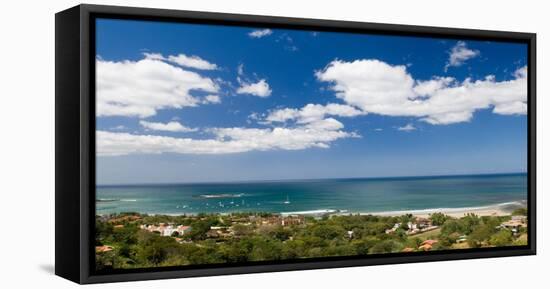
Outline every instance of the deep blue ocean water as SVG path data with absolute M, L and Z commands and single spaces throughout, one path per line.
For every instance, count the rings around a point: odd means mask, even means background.
M 118 212 L 134 212 L 154 214 L 221 213 L 249 211 L 278 213 L 285 212 L 299 212 L 321 210 L 344 210 L 350 212 L 371 212 L 476 207 L 527 200 L 527 174 L 504 174 L 498 175 L 415 177 L 307 180 L 215 183 L 200 184 L 132 185 L 97 186 L 96 195 L 96 210 L 98 214 L 104 214 Z

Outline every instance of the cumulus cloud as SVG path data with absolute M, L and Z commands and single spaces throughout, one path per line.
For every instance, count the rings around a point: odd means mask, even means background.
M 159 60 L 171 62 L 177 64 L 181 66 L 203 70 L 214 70 L 219 69 L 217 65 L 209 62 L 199 57 L 194 55 L 190 56 L 183 54 L 174 55 L 170 55 L 166 57 L 159 53 L 144 53 L 145 59 Z
M 264 120 L 267 122 L 278 122 L 295 121 L 298 123 L 308 123 L 324 119 L 327 116 L 352 117 L 365 114 L 366 113 L 352 106 L 348 105 L 330 103 L 326 105 L 314 104 L 308 104 L 300 109 L 290 108 L 284 108 L 271 111 Z
M 477 50 L 469 49 L 464 41 L 458 41 L 456 45 L 453 47 L 449 53 L 449 59 L 445 67 L 445 72 L 450 67 L 455 67 L 460 66 L 466 61 L 479 55 L 481 53 Z
M 406 132 L 416 130 L 416 126 L 415 128 L 411 123 L 409 123 L 404 126 L 396 128 L 398 129 L 396 130 L 403 131 L 408 131 Z
M 193 91 L 200 91 L 210 93 L 217 93 L 219 89 L 218 85 L 211 79 L 151 57 L 136 61 L 107 61 L 100 59 L 96 60 L 96 91 L 97 103 L 96 110 L 97 116 L 131 116 L 143 118 L 155 115 L 158 109 L 191 107 L 196 106 L 202 102 L 202 98 L 193 95 Z
M 219 69 L 217 65 L 209 62 L 197 56 L 187 56 L 184 54 L 180 54 L 175 56 L 171 54 L 168 58 L 169 61 L 176 63 L 182 66 L 199 69 L 206 70 L 214 70 Z
M 366 113 L 371 113 L 389 116 L 396 116 L 417 117 L 426 122 L 439 125 L 463 122 L 469 121 L 476 110 L 492 108 L 493 113 L 500 114 L 527 114 L 527 72 L 526 67 L 518 69 L 514 75 L 514 79 L 497 82 L 493 76 L 488 76 L 484 79 L 476 80 L 467 79 L 461 82 L 451 77 L 434 77 L 429 80 L 415 80 L 407 71 L 407 67 L 403 65 L 393 65 L 374 59 L 363 59 L 350 62 L 334 60 L 323 69 L 316 72 L 316 77 L 321 81 L 331 83 L 330 89 L 334 90 L 337 96 L 349 105 L 356 107 Z
M 221 98 L 217 95 L 208 95 L 204 97 L 203 103 L 209 103 L 216 104 L 221 103 Z
M 358 136 L 353 133 L 342 131 L 343 125 L 335 119 L 326 119 L 315 123 L 291 128 L 244 128 L 240 127 L 230 128 L 213 128 L 208 131 L 213 134 L 213 138 L 203 139 L 184 138 L 150 135 L 142 135 L 104 131 L 96 131 L 97 155 L 102 156 L 112 156 L 134 154 L 178 153 L 183 154 L 226 154 L 253 151 L 286 150 L 300 150 L 310 148 L 329 148 L 331 143 L 339 139 Z
M 235 91 L 239 94 L 248 94 L 258 96 L 263 98 L 267 97 L 271 95 L 272 91 L 269 85 L 265 79 L 262 79 L 255 83 L 250 83 L 239 79 L 240 87 Z
M 271 35 L 274 32 L 270 29 L 258 29 L 260 30 L 255 30 L 248 33 L 249 36 L 253 38 L 260 38 Z
M 142 120 L 139 122 L 141 126 L 149 130 L 161 131 L 180 132 L 193 132 L 199 130 L 195 128 L 191 128 L 187 127 L 176 121 L 171 121 L 167 123 L 153 122 L 151 122 Z

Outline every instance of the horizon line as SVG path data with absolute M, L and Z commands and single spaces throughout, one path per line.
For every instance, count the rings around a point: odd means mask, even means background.
M 419 178 L 453 177 L 482 176 L 511 175 L 524 174 L 528 174 L 528 170 L 523 172 L 513 172 L 491 173 L 481 173 L 473 174 L 475 173 L 463 174 L 445 174 L 423 175 L 409 175 L 391 176 L 369 177 L 339 177 L 317 178 L 304 178 L 274 179 L 252 180 L 217 181 L 183 182 L 170 182 L 148 183 L 123 183 L 101 184 L 96 183 L 96 187 L 125 186 L 158 186 L 181 185 L 190 185 L 213 184 L 251 183 L 281 182 L 288 181 L 308 181 L 331 180 L 342 180 L 365 179 L 377 180 L 380 179 L 396 179 Z

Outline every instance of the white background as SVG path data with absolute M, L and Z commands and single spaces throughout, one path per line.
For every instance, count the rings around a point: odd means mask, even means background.
M 346 1 L 290 1 L 199 0 L 195 1 L 88 1 L 90 3 L 282 16 L 468 28 L 533 32 L 538 33 L 538 107 L 538 222 L 538 256 L 395 265 L 261 274 L 93 285 L 104 288 L 147 288 L 151 287 L 174 288 L 299 288 L 343 288 L 347 287 L 366 288 L 406 286 L 410 288 L 526 288 L 530 285 L 540 288 L 547 284 L 550 265 L 549 231 L 544 228 L 550 217 L 549 199 L 544 196 L 550 185 L 545 172 L 550 170 L 548 155 L 543 148 L 549 146 L 548 128 L 550 105 L 548 100 L 550 64 L 547 54 L 550 50 L 550 21 L 545 1 L 440 1 L 409 1 Z M 54 257 L 54 13 L 78 4 L 77 1 L 8 1 L 1 1 L 0 18 L 0 240 L 0 288 L 71 288 L 77 285 L 53 275 Z

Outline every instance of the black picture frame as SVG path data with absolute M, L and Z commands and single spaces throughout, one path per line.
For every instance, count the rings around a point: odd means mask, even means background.
M 216 13 L 95 5 L 84 4 L 57 13 L 55 17 L 55 123 L 56 133 L 55 158 L 56 162 L 55 173 L 56 192 L 55 197 L 55 262 L 55 274 L 78 283 L 94 283 L 249 273 L 391 264 L 495 257 L 531 255 L 536 253 L 536 33 L 525 33 L 372 23 Z M 456 39 L 467 39 L 524 43 L 528 45 L 528 198 L 528 246 L 422 252 L 312 259 L 280 262 L 265 262 L 211 266 L 171 267 L 115 271 L 107 273 L 95 271 L 93 246 L 95 218 L 95 18 L 137 19 L 143 20 L 261 27 L 377 34 Z

